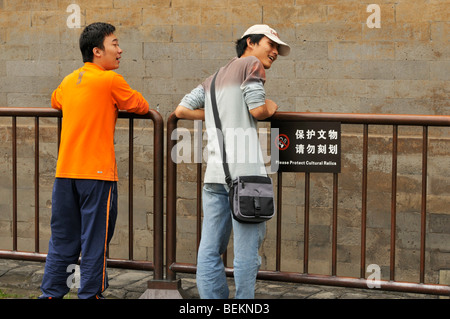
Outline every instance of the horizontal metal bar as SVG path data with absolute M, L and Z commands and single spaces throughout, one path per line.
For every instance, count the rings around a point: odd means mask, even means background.
M 360 278 L 334 276 L 307 274 L 282 272 L 262 271 L 258 271 L 258 278 L 263 280 L 284 281 L 308 284 L 313 284 L 344 287 L 366 289 L 403 292 L 408 293 L 419 293 L 437 295 L 450 295 L 450 286 L 433 284 L 422 284 L 406 282 L 392 281 L 387 281 L 381 280 L 376 283 L 380 284 L 379 288 L 369 288 L 368 284 L 370 283 L 374 284 L 373 281 Z
M 416 293 L 436 295 L 442 295 L 446 296 L 450 295 L 450 286 L 434 284 L 422 284 L 405 282 L 380 280 L 376 282 L 379 286 L 379 288 L 369 288 L 369 284 L 373 284 L 374 281 L 360 278 L 332 276 L 313 274 L 307 274 L 287 272 L 279 272 L 260 270 L 258 273 L 257 278 L 263 280 L 277 281 L 308 284 L 332 286 L 376 290 L 392 291 L 408 293 Z M 170 266 L 171 270 L 175 272 L 190 273 L 196 273 L 196 266 L 192 264 L 179 263 L 175 263 Z M 225 272 L 229 277 L 233 276 L 233 268 L 225 268 Z
M 295 112 L 276 112 L 273 116 L 265 121 L 336 121 L 345 124 L 367 124 L 390 125 L 404 125 L 421 126 L 425 125 L 432 126 L 450 126 L 450 116 L 444 115 L 413 115 L 391 114 L 369 114 L 347 113 L 317 113 Z
M 128 269 L 141 270 L 154 270 L 154 265 L 152 262 L 148 261 L 124 260 L 125 259 L 107 259 L 107 263 L 108 267 Z M 47 254 L 41 253 L 25 252 L 2 250 L 0 250 L 0 259 L 6 259 L 19 260 L 41 262 L 45 262 L 46 260 Z
M 47 254 L 39 253 L 28 252 L 16 251 L 4 250 L 0 250 L 0 259 L 24 260 L 29 261 L 45 262 Z
M 9 117 L 13 116 L 20 117 L 52 117 L 57 118 L 62 117 L 62 112 L 58 110 L 52 108 L 46 107 L 0 107 L 0 117 Z M 127 119 L 131 118 L 136 119 L 146 119 L 153 118 L 152 110 L 146 114 L 138 114 L 120 110 L 118 113 L 118 117 Z
M 272 117 L 265 120 L 266 121 L 337 121 L 348 124 L 369 124 L 392 125 L 405 125 L 450 126 L 450 116 L 446 115 L 421 115 L 399 114 L 375 114 L 351 113 L 294 112 L 277 112 Z M 28 117 L 33 116 L 56 117 L 62 117 L 62 112 L 58 110 L 50 108 L 28 107 L 0 107 L 0 116 L 7 116 Z M 119 111 L 119 118 L 148 118 L 148 114 L 140 115 L 123 111 Z
M 3 117 L 11 116 L 24 117 L 36 117 L 34 116 L 43 117 L 62 117 L 62 112 L 58 110 L 46 107 L 0 107 L 0 116 Z
M 154 264 L 153 262 L 149 261 L 126 260 L 120 259 L 109 259 L 108 257 L 107 262 L 108 267 L 126 269 L 143 270 L 147 271 L 151 271 L 155 269 Z

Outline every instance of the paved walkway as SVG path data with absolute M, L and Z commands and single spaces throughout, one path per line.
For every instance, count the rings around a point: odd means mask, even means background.
M 439 296 L 417 294 L 390 292 L 385 292 L 378 290 L 369 290 L 290 283 L 284 283 L 268 281 L 258 281 L 256 288 L 256 299 L 439 299 Z M 38 297 L 41 293 L 39 289 L 44 270 L 44 263 L 35 262 L 0 259 L 0 299 L 33 299 Z M 110 285 L 103 295 L 108 299 L 139 299 L 147 289 L 147 282 L 153 279 L 152 272 L 109 268 L 108 272 Z M 182 287 L 185 297 L 193 299 L 199 298 L 195 282 L 195 276 L 188 274 L 180 274 Z M 77 299 L 76 290 L 72 290 L 66 298 Z M 233 279 L 229 278 L 231 297 L 234 296 Z

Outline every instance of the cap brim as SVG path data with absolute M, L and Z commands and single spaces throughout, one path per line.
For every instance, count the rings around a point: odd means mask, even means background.
M 282 41 L 278 38 L 269 34 L 265 34 L 267 37 L 276 43 L 279 44 L 278 54 L 281 56 L 288 56 L 290 53 L 290 46 Z

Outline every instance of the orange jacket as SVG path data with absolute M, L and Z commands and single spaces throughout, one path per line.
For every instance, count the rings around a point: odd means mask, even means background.
M 56 178 L 92 179 L 97 180 L 117 181 L 118 177 L 114 146 L 114 133 L 119 109 L 140 114 L 146 114 L 149 110 L 149 105 L 140 92 L 132 90 L 122 76 L 112 71 L 106 71 L 92 63 L 85 63 L 84 66 L 66 77 L 52 95 L 51 102 L 53 108 L 61 110 L 63 115 L 62 124 L 61 140 L 56 171 Z

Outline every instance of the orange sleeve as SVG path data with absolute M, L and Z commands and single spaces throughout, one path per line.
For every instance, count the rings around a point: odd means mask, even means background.
M 144 114 L 148 113 L 149 109 L 149 104 L 145 99 L 139 91 L 133 90 L 121 75 L 117 74 L 113 77 L 112 88 L 112 96 L 119 110 L 125 110 L 129 112 L 140 114 Z
M 61 86 L 60 86 L 52 93 L 51 100 L 51 104 L 52 108 L 60 110 L 62 109 L 62 101 Z

